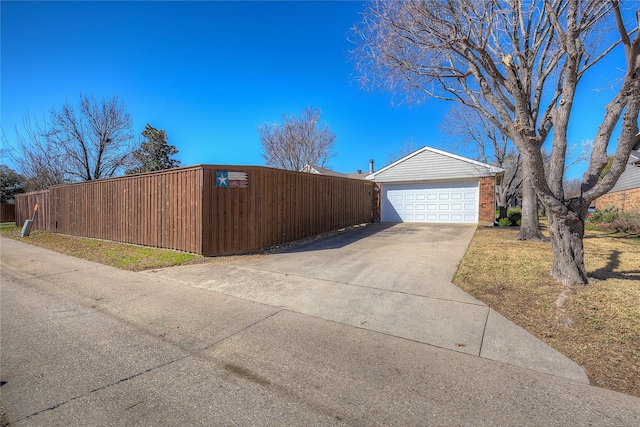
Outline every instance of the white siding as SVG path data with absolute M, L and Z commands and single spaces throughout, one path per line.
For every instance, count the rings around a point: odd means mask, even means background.
M 619 178 L 617 182 L 610 192 L 615 192 L 632 189 L 640 188 L 640 167 L 634 166 L 630 164 L 627 164 L 626 168 Z
M 481 165 L 476 162 L 470 162 L 428 150 L 425 150 L 413 156 L 408 158 L 392 167 L 377 173 L 373 179 L 377 182 L 427 181 L 432 180 L 470 178 L 475 178 L 487 176 L 491 174 L 486 166 Z

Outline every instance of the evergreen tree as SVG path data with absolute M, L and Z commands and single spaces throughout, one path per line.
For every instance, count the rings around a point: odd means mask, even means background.
M 133 156 L 134 160 L 138 165 L 126 171 L 127 175 L 139 173 L 156 171 L 174 168 L 180 166 L 180 161 L 170 157 L 178 153 L 177 147 L 168 144 L 168 139 L 165 131 L 157 129 L 146 123 L 145 130 L 141 133 L 145 139 L 141 144 L 140 148 L 134 151 Z
M 24 177 L 8 167 L 4 165 L 0 165 L 0 203 L 13 203 L 15 195 L 21 193 L 25 192 L 26 181 Z

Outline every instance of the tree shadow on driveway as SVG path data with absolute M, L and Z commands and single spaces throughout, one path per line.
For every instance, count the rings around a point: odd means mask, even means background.
M 268 252 L 287 253 L 293 253 L 337 249 L 345 247 L 358 241 L 386 231 L 399 224 L 391 223 L 369 223 L 339 230 L 317 236 L 288 244 L 282 245 Z

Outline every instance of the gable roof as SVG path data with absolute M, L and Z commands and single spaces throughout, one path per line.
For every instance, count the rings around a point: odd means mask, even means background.
M 341 177 L 345 177 L 353 179 L 366 179 L 370 172 L 368 171 L 364 172 L 360 170 L 356 172 L 350 173 L 341 173 L 325 168 L 313 165 L 305 165 L 301 170 L 301 172 L 323 175 Z
M 345 175 L 326 168 L 321 167 L 307 164 L 302 168 L 301 172 L 311 173 L 321 175 L 333 176 L 340 177 L 344 177 Z
M 634 166 L 640 167 L 640 143 L 637 143 L 633 148 L 630 154 L 629 161 L 628 163 Z
M 502 174 L 504 169 L 437 149 L 426 146 L 375 172 L 370 174 L 365 178 L 379 182 L 418 181 L 466 178 L 477 178 Z
M 367 178 L 370 173 L 369 171 L 364 172 L 362 171 L 358 171 L 360 172 L 347 173 L 346 176 L 353 179 L 367 179 Z

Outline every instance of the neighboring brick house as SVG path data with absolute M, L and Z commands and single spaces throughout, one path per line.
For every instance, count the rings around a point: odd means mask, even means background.
M 500 184 L 504 170 L 491 165 L 425 146 L 378 171 L 370 173 L 366 178 L 375 181 L 381 188 L 380 216 L 381 222 L 463 223 L 470 224 L 495 225 L 495 186 Z
M 595 203 L 596 209 L 602 209 L 609 206 L 616 206 L 620 212 L 633 212 L 640 213 L 640 142 L 634 148 L 631 153 L 625 169 L 619 178 L 615 186 L 606 194 L 597 199 Z

